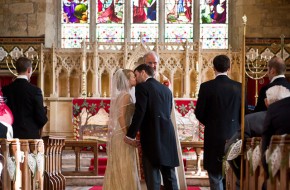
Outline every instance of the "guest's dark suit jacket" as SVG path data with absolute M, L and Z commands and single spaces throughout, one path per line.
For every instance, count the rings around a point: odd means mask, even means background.
M 264 129 L 262 137 L 262 152 L 264 152 L 269 144 L 271 139 L 272 135 L 277 135 L 290 134 L 290 118 L 289 114 L 290 106 L 290 97 L 288 97 L 271 104 L 268 108 L 266 116 L 264 123 Z
M 266 111 L 262 111 L 260 112 L 252 113 L 245 116 L 244 134 L 244 138 L 260 137 L 262 136 L 263 128 L 263 124 L 265 119 L 266 113 Z M 231 166 L 233 171 L 238 179 L 240 178 L 240 164 L 239 166 L 241 156 L 239 156 L 233 161 L 228 161 L 230 166 Z M 241 128 L 239 128 L 237 132 L 226 142 L 225 147 L 225 153 L 227 153 L 230 146 L 238 140 L 236 139 L 241 139 Z
M 140 140 L 142 148 L 143 155 L 147 157 L 151 164 L 155 166 L 165 166 L 174 167 L 179 166 L 179 163 L 177 149 L 175 133 L 173 125 L 171 119 L 172 101 L 172 94 L 169 88 L 160 83 L 153 78 L 149 78 L 146 82 L 142 83 L 136 85 L 135 92 L 136 97 L 135 112 L 133 117 L 132 122 L 127 132 L 127 137 L 135 138 L 138 130 L 140 130 Z
M 271 140 L 272 135 L 277 135 L 290 134 L 290 119 L 289 115 L 290 105 L 290 97 L 288 97 L 271 104 L 268 108 L 264 123 L 264 130 L 262 136 L 262 156 L 263 154 L 262 160 L 263 166 L 266 172 L 266 177 L 268 177 L 268 167 L 266 163 L 265 156 L 265 152 L 269 145 Z
M 290 90 L 290 83 L 286 80 L 287 79 L 283 77 L 275 79 L 273 82 L 272 82 L 266 85 L 261 88 L 259 94 L 256 107 L 255 106 L 254 112 L 265 111 L 267 110 L 267 108 L 265 104 L 264 100 L 266 97 L 266 92 L 269 88 L 274 86 L 277 85 L 281 85 L 285 87 Z
M 222 172 L 222 161 L 224 154 L 224 149 L 226 140 L 231 138 L 233 134 L 237 131 L 240 126 L 241 95 L 241 84 L 228 78 L 228 77 L 224 75 L 219 75 L 215 79 L 201 84 L 196 107 L 195 113 L 197 118 L 201 123 L 205 125 L 204 138 L 204 168 L 211 172 Z
M 7 138 L 7 127 L 0 122 L 0 138 Z
M 267 112 L 266 111 L 262 111 L 260 112 L 252 113 L 245 116 L 244 134 L 244 138 L 259 137 L 261 137 L 264 130 L 263 131 L 264 127 L 263 126 L 265 118 Z M 241 139 L 241 128 L 239 128 L 237 132 L 232 136 L 230 140 L 228 140 L 225 146 L 225 151 L 226 153 L 228 149 L 232 143 L 236 142 L 236 139 Z
M 36 139 L 40 138 L 40 130 L 45 124 L 48 120 L 46 114 L 43 104 L 43 99 L 41 89 L 31 84 L 25 79 L 21 79 L 19 78 L 9 85 L 2 88 L 3 96 L 7 98 L 7 104 L 11 110 L 13 114 L 14 118 L 14 123 L 12 124 L 13 130 L 13 137 L 23 139 Z

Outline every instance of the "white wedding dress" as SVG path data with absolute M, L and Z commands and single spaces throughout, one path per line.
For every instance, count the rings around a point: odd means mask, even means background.
M 117 118 L 121 116 L 112 117 L 116 120 L 110 123 L 115 126 L 113 126 L 113 130 L 111 130 L 108 141 L 108 147 L 107 151 L 108 159 L 105 175 L 104 179 L 103 190 L 140 190 L 140 180 L 138 175 L 137 162 L 137 149 L 134 147 L 125 143 L 124 138 L 126 134 L 125 130 L 121 129 L 121 128 Z M 122 93 L 117 97 L 116 101 L 115 106 L 111 106 L 110 111 L 118 114 L 123 112 L 119 111 L 125 106 L 126 111 L 122 114 L 125 114 L 126 128 L 130 127 L 131 120 L 133 116 L 135 107 L 131 100 L 130 102 L 126 104 L 122 103 L 124 98 L 126 94 Z

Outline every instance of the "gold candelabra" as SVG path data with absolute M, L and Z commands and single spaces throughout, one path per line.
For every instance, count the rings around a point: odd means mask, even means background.
M 246 67 L 245 72 L 248 77 L 254 80 L 255 80 L 255 103 L 257 103 L 258 93 L 258 80 L 263 78 L 267 73 L 267 66 L 268 62 L 271 58 L 271 55 L 265 55 L 259 54 L 258 49 L 254 50 L 255 49 L 251 49 L 246 55 Z
M 20 50 L 16 49 L 18 50 L 11 52 L 8 56 L 7 54 L 6 60 L 6 64 L 9 71 L 15 76 L 17 76 L 16 68 L 15 64 L 18 58 L 23 57 L 25 57 L 31 59 L 32 63 L 32 73 L 34 73 L 38 67 L 39 64 L 39 60 L 38 55 L 36 51 L 28 51 L 25 53 L 24 54 L 22 49 Z

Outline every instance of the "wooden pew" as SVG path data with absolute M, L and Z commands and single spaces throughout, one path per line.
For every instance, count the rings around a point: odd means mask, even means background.
M 39 168 L 37 168 L 37 170 L 35 174 L 35 177 L 32 177 L 31 182 L 31 190 L 37 190 L 35 189 L 42 190 L 43 190 L 44 183 L 43 180 L 44 166 L 44 162 L 42 163 L 43 165 Z M 43 155 L 43 160 L 44 158 L 44 147 L 43 140 L 41 139 L 29 139 L 28 141 L 29 143 L 30 153 L 32 153 L 35 155 L 39 154 Z
M 21 139 L 20 141 L 19 139 L 20 146 L 20 150 L 25 153 L 24 154 L 23 162 L 20 163 L 21 177 L 22 180 L 21 183 L 22 190 L 31 190 L 31 179 L 32 177 L 30 169 L 29 171 L 28 160 L 28 154 L 30 153 L 28 140 L 25 140 Z
M 7 158 L 10 154 L 9 152 L 9 148 L 10 142 L 5 139 L 0 139 L 0 154 L 2 155 L 1 158 L 0 158 L 3 165 L 3 168 L 2 172 L 0 184 L 1 184 L 0 189 L 2 190 L 11 189 L 11 182 L 7 169 Z
M 252 137 L 254 138 L 249 138 L 245 140 L 244 147 L 244 151 L 242 156 L 244 169 L 243 172 L 243 189 L 246 190 L 250 190 L 248 189 L 255 190 L 261 190 L 263 182 L 264 182 L 264 173 L 263 168 L 261 162 L 260 162 L 255 171 L 252 171 L 252 167 L 250 161 L 247 157 L 247 153 L 251 148 L 252 152 L 256 147 L 256 146 L 260 146 L 261 138 L 259 137 Z M 231 167 L 230 166 L 226 172 L 226 189 L 229 190 L 235 190 L 236 188 L 236 183 L 237 179 Z M 241 162 L 237 163 L 236 164 L 240 166 Z
M 276 175 L 271 177 L 271 173 L 267 181 L 267 189 L 270 190 L 289 190 L 290 186 L 289 184 L 290 182 L 290 168 L 289 163 L 290 149 L 290 135 L 283 136 L 281 135 L 276 135 L 272 136 L 271 141 L 269 146 L 270 154 L 271 152 L 272 154 L 276 147 L 279 147 L 281 151 L 281 164 L 279 169 Z
M 16 165 L 15 174 L 15 180 L 11 181 L 11 189 L 16 190 L 21 189 L 22 187 L 22 180 L 20 168 L 21 155 L 20 152 L 20 144 L 19 139 L 13 139 L 9 141 L 11 142 L 10 145 L 9 150 L 11 158 L 13 156 L 15 160 L 15 167 Z
M 45 153 L 46 157 L 45 161 L 44 182 L 44 190 L 64 190 L 65 188 L 65 178 L 62 176 L 61 171 L 59 168 L 61 167 L 61 155 L 60 157 L 63 148 L 65 144 L 65 137 L 59 136 L 47 136 L 43 137 Z
M 244 153 L 246 157 L 245 157 L 246 159 L 244 160 L 246 163 L 245 165 L 246 167 L 244 171 L 245 177 L 244 184 L 246 188 L 245 189 L 261 190 L 264 180 L 264 172 L 261 160 L 254 172 L 250 161 L 247 158 L 247 153 L 250 148 L 252 151 L 253 152 L 258 145 L 259 149 L 261 146 L 261 138 L 259 137 L 254 137 L 252 138 L 247 140 L 246 144 L 247 149 L 248 148 Z

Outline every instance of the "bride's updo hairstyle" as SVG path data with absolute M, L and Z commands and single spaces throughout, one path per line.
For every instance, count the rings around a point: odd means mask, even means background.
M 122 91 L 129 91 L 130 87 L 129 82 L 130 77 L 130 73 L 134 71 L 127 69 L 119 69 L 119 71 L 118 69 L 114 75 L 114 79 L 113 82 L 116 82 L 116 86 L 117 90 L 121 92 Z

